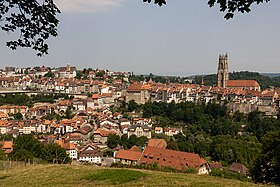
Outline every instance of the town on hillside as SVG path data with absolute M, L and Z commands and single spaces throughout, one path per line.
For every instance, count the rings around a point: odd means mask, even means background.
M 71 160 L 73 164 L 87 164 L 107 166 L 116 165 L 135 166 L 140 165 L 146 168 L 150 165 L 156 164 L 161 167 L 171 168 L 180 171 L 189 171 L 199 174 L 208 174 L 215 169 L 223 170 L 248 176 L 249 172 L 249 167 L 253 165 L 253 160 L 260 153 L 261 147 L 260 140 L 268 131 L 280 129 L 278 120 L 280 99 L 280 88 L 274 87 L 262 89 L 256 80 L 229 80 L 228 55 L 219 55 L 216 85 L 205 85 L 203 80 L 199 83 L 169 82 L 165 83 L 157 82 L 152 79 L 137 82 L 137 76 L 130 72 L 117 72 L 106 70 L 87 68 L 80 70 L 69 64 L 64 67 L 55 68 L 45 67 L 24 68 L 8 67 L 0 71 L 0 146 L 6 158 L 20 160 L 18 150 L 19 143 L 18 138 L 25 136 L 31 136 L 43 145 L 54 144 L 66 150 L 67 155 Z M 270 120 L 269 126 L 265 123 Z M 33 157 L 41 157 L 34 154 Z M 60 163 L 66 161 L 62 159 Z

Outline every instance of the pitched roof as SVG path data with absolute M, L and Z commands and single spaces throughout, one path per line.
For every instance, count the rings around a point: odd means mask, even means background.
M 92 99 L 98 99 L 99 98 L 99 94 L 93 94 L 92 97 Z
M 11 141 L 4 141 L 2 147 L 2 149 L 12 149 L 13 147 L 13 142 Z
M 164 148 L 168 147 L 167 146 L 167 144 L 165 140 L 163 139 L 150 139 L 147 144 L 148 147 Z
M 221 162 L 212 162 L 214 163 L 209 163 L 210 168 L 213 169 L 219 169 L 224 167 L 222 165 Z
M 116 153 L 115 158 L 120 159 L 124 159 L 134 161 L 138 161 L 142 153 L 142 152 L 135 151 L 129 150 L 120 150 Z
M 242 164 L 240 163 L 232 163 L 230 167 L 229 166 L 229 171 L 240 173 L 244 175 L 247 175 L 249 171 L 249 169 Z
M 135 84 L 130 84 L 127 89 L 127 91 L 141 91 L 142 85 L 141 84 L 133 83 Z
M 135 145 L 131 147 L 130 151 L 143 152 L 138 148 L 140 147 L 138 147 Z
M 139 91 L 140 92 L 142 90 L 151 90 L 152 89 L 151 85 L 147 84 L 134 83 L 132 84 L 131 84 L 128 86 L 127 91 Z
M 67 150 L 75 149 L 76 147 L 77 146 L 73 143 L 69 143 L 71 142 L 67 143 L 64 143 L 63 148 L 65 148 Z
M 140 162 L 142 164 L 150 164 L 157 163 L 161 166 L 166 166 L 174 168 L 178 170 L 182 170 L 186 168 L 191 167 L 197 169 L 201 166 L 207 163 L 206 161 L 197 154 L 191 153 L 172 150 L 159 148 L 151 147 L 146 147 L 141 157 Z
M 227 87 L 258 87 L 260 86 L 257 81 L 253 80 L 228 80 L 227 83 Z

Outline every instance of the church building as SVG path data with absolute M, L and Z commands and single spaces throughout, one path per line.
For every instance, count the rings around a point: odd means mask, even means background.
M 217 77 L 217 85 L 218 87 L 227 88 L 240 88 L 246 90 L 250 90 L 259 91 L 261 90 L 260 87 L 259 83 L 255 80 L 229 80 L 228 61 L 228 55 L 226 54 L 224 55 L 220 55 L 219 58 L 218 68 Z
M 227 54 L 223 55 L 220 55 L 219 58 L 218 68 L 217 81 L 217 86 L 219 87 L 223 87 L 224 89 L 227 85 L 228 80 L 229 80 L 228 63 L 228 58 Z

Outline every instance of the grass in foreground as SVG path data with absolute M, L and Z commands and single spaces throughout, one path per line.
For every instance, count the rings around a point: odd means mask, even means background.
M 125 169 L 103 169 L 101 170 L 100 170 L 96 173 L 91 174 L 85 177 L 84 178 L 84 179 L 92 181 L 99 181 L 97 180 L 103 181 L 107 181 L 111 184 L 120 184 L 132 181 L 139 180 L 139 179 L 144 177 L 148 175 L 144 173 L 143 172 Z
M 106 168 L 90 166 L 56 165 L 39 165 L 35 166 L 21 167 L 9 170 L 0 171 L 0 186 L 7 187 L 40 187 L 44 186 L 59 187 L 76 187 L 99 186 L 165 186 L 177 186 L 200 187 L 236 187 L 263 186 L 252 183 L 235 180 L 209 176 L 205 175 L 201 176 L 194 174 L 176 173 L 172 173 L 152 171 L 142 170 L 122 169 Z

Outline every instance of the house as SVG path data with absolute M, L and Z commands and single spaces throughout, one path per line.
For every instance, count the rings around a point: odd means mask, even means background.
M 76 147 L 74 143 L 65 143 L 64 146 L 65 150 L 66 148 L 66 153 L 68 154 L 70 158 L 76 160 L 78 157 L 77 151 Z
M 0 120 L 0 134 L 5 134 L 9 131 L 9 127 L 8 120 Z
M 66 135 L 65 136 L 65 140 L 68 142 L 73 143 L 77 145 L 83 144 L 82 143 L 84 140 L 84 136 L 79 134 L 80 133 L 71 133 Z
M 182 171 L 190 168 L 195 169 L 198 174 L 207 174 L 211 171 L 207 162 L 201 157 L 197 154 L 185 152 L 166 149 L 153 147 L 146 147 L 144 150 L 142 155 L 139 161 L 140 164 L 152 164 L 156 163 L 161 166 L 174 168 L 174 169 Z
M 72 104 L 74 109 L 77 110 L 85 110 L 86 108 L 86 100 L 85 100 L 81 98 L 75 98 L 74 100 L 73 98 L 73 103 Z
M 120 120 L 119 118 L 119 123 L 121 127 L 124 126 L 130 126 L 131 124 L 130 120 L 129 120 L 126 118 L 121 118 Z
M 220 163 L 222 162 L 211 162 L 213 163 L 209 163 L 210 168 L 211 170 L 214 169 L 218 169 L 222 170 L 223 168 L 222 164 Z
M 164 133 L 168 136 L 172 136 L 176 135 L 180 133 L 182 133 L 182 129 L 180 128 L 176 128 L 166 127 L 168 128 L 164 128 Z
M 66 100 L 63 99 L 63 100 L 58 101 L 57 105 L 57 109 L 61 112 L 66 112 L 67 109 L 72 105 L 72 101 Z
M 161 127 L 155 127 L 155 132 L 156 134 L 160 134 L 163 133 L 163 128 Z
M 67 67 L 61 67 L 59 68 L 57 73 L 56 74 L 57 77 L 64 78 L 73 78 L 77 76 L 77 71 L 76 67 L 71 67 L 70 64 L 67 64 Z
M 136 165 L 138 162 L 142 154 L 142 153 L 138 148 L 138 150 L 134 148 L 133 146 L 131 150 L 123 150 L 123 149 L 118 151 L 115 156 L 115 162 L 119 162 L 126 165 Z
M 128 138 L 134 134 L 135 135 L 138 137 L 145 136 L 150 139 L 151 137 L 151 128 L 145 125 L 138 124 L 136 125 L 129 126 L 127 131 L 128 133 Z
M 271 91 L 265 90 L 259 98 L 259 105 L 265 105 L 267 106 L 277 104 L 274 102 L 278 99 L 278 95 L 276 91 Z
M 93 134 L 94 138 L 94 142 L 97 143 L 106 144 L 107 142 L 107 141 L 109 134 L 117 134 L 117 132 L 113 129 L 110 130 L 106 128 L 98 128 Z
M 78 160 L 82 162 L 87 162 L 95 164 L 101 164 L 103 154 L 102 153 L 98 147 L 94 145 L 90 144 L 87 144 L 79 148 L 78 156 Z
M 9 117 L 9 115 L 4 113 L 5 112 L 1 112 L 0 110 L 0 120 L 7 120 Z
M 140 124 L 138 125 L 146 125 L 150 127 L 152 126 L 152 119 L 150 118 L 142 118 L 136 117 L 138 118 L 134 118 L 133 117 L 132 122 L 134 125 Z
M 11 141 L 4 141 L 2 147 L 2 149 L 6 155 L 12 152 L 13 150 L 13 142 Z
M 13 106 L 3 105 L 5 106 L 0 106 L 0 111 L 6 114 L 12 114 L 21 113 L 24 117 L 26 113 L 27 113 L 28 109 L 28 107 L 26 106 Z
M 249 173 L 249 169 L 247 167 L 240 163 L 232 163 L 229 168 L 229 170 L 230 172 L 239 173 L 245 176 L 247 176 Z
M 126 98 L 126 102 L 133 100 L 138 104 L 144 104 L 150 100 L 151 85 L 147 84 L 135 83 L 134 84 L 130 84 L 127 89 Z
M 78 158 L 78 151 L 76 145 L 73 143 L 69 143 L 71 142 L 63 143 L 65 142 L 60 143 L 61 140 L 57 140 L 57 142 L 59 145 L 62 144 L 61 147 L 62 147 L 67 150 L 66 151 L 66 152 L 71 159 L 73 160 L 77 160 Z

